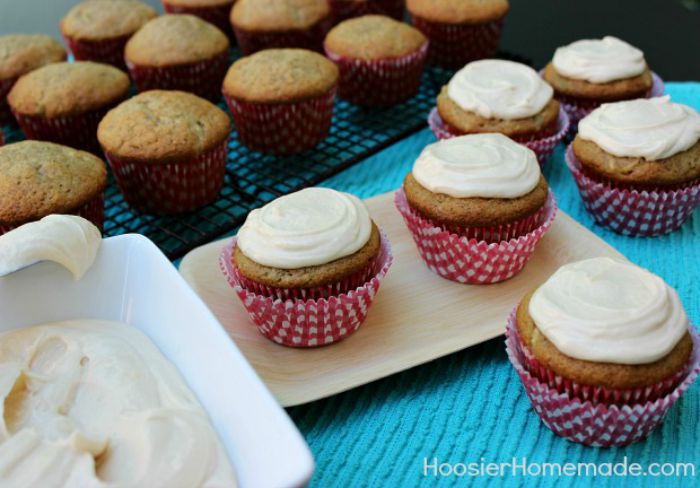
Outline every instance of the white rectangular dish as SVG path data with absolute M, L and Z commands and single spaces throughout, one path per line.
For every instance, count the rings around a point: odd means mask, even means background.
M 0 332 L 47 322 L 75 319 L 99 319 L 125 322 L 144 332 L 177 368 L 208 414 L 229 456 L 241 487 L 270 488 L 303 486 L 309 481 L 314 469 L 313 458 L 304 440 L 285 412 L 277 403 L 209 310 L 152 242 L 140 235 L 125 235 L 104 240 L 94 265 L 81 280 L 75 281 L 67 270 L 54 263 L 42 262 L 0 279 Z

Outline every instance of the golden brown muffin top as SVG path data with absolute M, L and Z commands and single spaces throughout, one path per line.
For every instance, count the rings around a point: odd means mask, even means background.
M 68 213 L 75 210 L 97 196 L 104 190 L 107 180 L 106 166 L 102 160 L 87 152 L 52 143 L 40 141 L 24 141 L 0 147 L 0 223 L 16 225 L 39 219 L 51 213 Z
M 222 143 L 230 134 L 230 122 L 226 113 L 208 101 L 189 93 L 177 91 L 152 90 L 140 94 L 124 102 L 110 111 L 99 124 L 97 137 L 104 150 L 128 161 L 146 164 L 181 162 L 194 158 Z
M 230 5 L 231 7 L 235 2 L 235 0 L 165 0 L 165 4 L 166 3 L 173 6 L 186 7 L 214 7 Z
M 427 39 L 420 31 L 406 24 L 383 15 L 368 15 L 342 21 L 330 31 L 325 40 L 324 45 L 329 51 L 345 57 L 370 60 L 400 57 L 416 52 L 426 43 Z
M 149 6 L 137 0 L 88 0 L 75 6 L 60 20 L 60 29 L 62 34 L 67 37 L 78 40 L 97 41 L 131 35 L 147 22 L 157 16 L 156 11 Z
M 209 59 L 229 50 L 229 41 L 226 35 L 213 25 L 193 15 L 177 14 L 160 16 L 148 22 L 135 34 L 128 41 L 125 48 L 125 60 L 136 65 L 157 67 L 191 63 Z
M 13 34 L 0 36 L 0 80 L 15 78 L 35 69 L 50 63 L 66 60 L 66 52 L 60 43 L 50 36 L 42 35 Z
M 250 31 L 272 31 L 305 29 L 315 24 L 330 15 L 330 8 L 327 0 L 238 0 L 231 11 L 230 20 L 234 27 Z
M 320 54 L 303 49 L 290 48 L 286 49 L 272 49 L 264 50 L 238 60 L 231 66 L 224 80 L 223 91 L 230 97 L 241 100 L 260 103 L 281 103 L 305 100 L 325 93 L 337 83 L 339 75 L 336 65 Z
M 115 67 L 104 64 L 85 61 L 76 63 L 63 62 L 46 65 L 23 76 L 17 81 L 8 95 L 8 102 L 13 109 L 21 114 L 47 117 L 53 117 L 78 114 L 108 106 L 121 100 L 127 95 L 130 83 L 127 75 Z
M 482 23 L 501 19 L 509 12 L 509 0 L 406 0 L 406 6 L 410 13 L 423 19 L 429 21 L 453 24 L 466 23 Z
M 551 61 L 544 70 L 543 77 L 554 89 L 557 94 L 561 95 L 594 100 L 603 102 L 610 102 L 644 97 L 651 88 L 653 82 L 650 70 L 646 68 L 642 74 L 633 77 L 605 83 L 592 83 L 585 80 L 579 80 L 566 77 L 557 72 Z

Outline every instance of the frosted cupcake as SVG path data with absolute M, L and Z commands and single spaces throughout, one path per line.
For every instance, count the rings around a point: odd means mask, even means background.
M 697 163 L 700 158 L 700 116 L 693 108 L 671 102 L 669 97 L 654 98 L 604 104 L 580 121 L 578 134 L 567 151 L 567 162 L 579 187 L 585 205 L 598 223 L 620 233 L 634 235 L 656 235 L 670 232 L 680 227 L 700 202 L 700 167 Z
M 493 133 L 462 136 L 432 144 L 425 148 L 404 181 L 403 187 L 397 192 L 395 202 L 412 234 L 421 256 L 431 270 L 448 279 L 466 283 L 493 283 L 510 278 L 522 269 L 532 253 L 536 244 L 552 224 L 556 211 L 555 201 L 541 172 L 535 155 L 532 151 L 501 134 Z

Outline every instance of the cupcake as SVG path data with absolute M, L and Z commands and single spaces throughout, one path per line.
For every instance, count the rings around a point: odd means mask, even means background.
M 594 258 L 562 266 L 543 284 L 523 299 L 512 316 L 507 330 L 509 355 L 520 375 L 538 414 L 554 432 L 577 442 L 595 445 L 624 445 L 643 438 L 660 423 L 667 411 L 700 370 L 700 353 L 697 349 L 698 334 L 689 323 L 677 293 L 659 277 L 630 263 L 608 258 Z M 564 418 L 560 411 L 569 412 Z
M 61 44 L 50 36 L 42 35 L 32 35 L 16 34 L 0 36 L 0 124 L 8 123 L 13 119 L 6 99 L 7 95 L 18 78 L 31 71 L 47 64 L 66 60 L 66 53 Z
M 109 65 L 90 62 L 63 62 L 50 64 L 26 74 L 17 81 L 8 96 L 8 102 L 14 115 L 27 138 L 49 141 L 94 152 L 99 152 L 96 136 L 97 125 L 107 111 L 127 97 L 129 86 L 129 78 L 125 73 Z
M 129 38 L 147 22 L 157 16 L 156 11 L 149 6 L 136 0 L 88 0 L 75 6 L 60 20 L 60 27 L 61 33 L 75 59 L 93 61 L 109 64 L 126 71 L 124 59 L 124 47 Z
M 110 164 L 117 183 L 129 205 L 138 211 L 163 215 L 176 214 L 190 211 L 209 203 L 217 197 L 224 180 L 230 122 L 226 113 L 206 100 L 186 92 L 154 90 L 142 93 L 124 102 L 109 112 L 99 124 L 98 139 Z
M 340 71 L 340 81 L 337 96 L 352 103 L 371 106 L 388 106 L 405 100 L 415 95 L 419 90 L 424 63 L 428 48 L 428 41 L 418 30 L 408 25 L 380 15 L 367 15 L 342 22 L 331 30 L 325 39 L 324 46 L 327 56 L 336 63 Z
M 619 39 L 611 36 L 607 36 L 602 39 L 594 39 L 580 40 L 557 49 L 552 60 L 543 71 L 543 77 L 554 89 L 556 98 L 562 103 L 572 119 L 572 123 L 576 122 L 602 103 L 640 98 L 652 94 L 652 87 L 655 96 L 663 95 L 663 82 L 649 70 L 642 51 Z
M 619 233 L 631 235 L 657 235 L 670 232 L 680 227 L 700 202 L 700 115 L 691 107 L 674 103 L 667 96 L 604 104 L 580 121 L 578 134 L 566 152 L 567 162 L 579 187 L 585 206 L 598 223 Z
M 24 141 L 0 147 L 0 235 L 23 224 L 38 220 L 52 213 L 80 215 L 102 229 L 104 204 L 103 193 L 107 183 L 107 171 L 104 162 L 92 154 L 49 142 L 33 141 Z
M 539 240 L 549 228 L 556 213 L 556 203 L 541 172 L 534 152 L 499 133 L 485 133 L 456 137 L 429 145 L 422 152 L 396 195 L 395 202 L 411 233 L 421 256 L 431 270 L 445 278 L 464 283 L 482 284 L 499 282 L 512 277 L 524 267 Z
M 430 40 L 429 62 L 443 67 L 457 69 L 472 61 L 494 56 L 497 50 L 505 17 L 509 9 L 509 0 L 407 0 L 406 6 L 411 16 L 413 25 L 424 33 Z
M 178 14 L 190 14 L 199 17 L 215 26 L 227 35 L 230 41 L 235 41 L 235 37 L 229 21 L 229 15 L 236 0 L 161 0 L 162 5 L 167 13 Z
M 350 18 L 373 14 L 389 16 L 397 20 L 402 20 L 404 15 L 405 5 L 405 0 L 329 0 L 331 10 L 334 24 Z
M 322 52 L 322 45 L 324 37 L 331 26 L 331 14 L 329 5 L 327 0 L 238 0 L 231 11 L 230 21 L 243 54 L 248 55 L 264 49 L 275 48 L 302 48 Z
M 139 91 L 155 89 L 180 90 L 190 92 L 215 102 L 220 96 L 220 87 L 228 65 L 229 41 L 225 34 L 213 25 L 194 15 L 165 15 L 149 21 L 126 42 L 125 59 L 132 77 Z
M 223 84 L 223 93 L 233 116 L 240 143 L 251 149 L 273 154 L 291 154 L 312 148 L 327 136 L 331 125 L 334 98 L 338 82 L 339 74 L 335 64 L 319 54 L 301 49 L 269 49 L 237 60 L 228 71 Z
M 352 195 L 323 188 L 310 188 L 281 197 L 250 213 L 233 242 L 223 250 L 221 261 L 222 269 L 261 332 L 271 340 L 288 346 L 305 347 L 329 344 L 344 338 L 360 326 L 392 260 L 388 242 L 371 219 L 364 204 Z
M 483 60 L 470 63 L 456 73 L 442 89 L 437 99 L 437 112 L 432 113 L 429 122 L 438 139 L 463 134 L 498 132 L 526 145 L 536 152 L 541 164 L 545 162 L 556 144 L 561 141 L 568 129 L 568 118 L 554 98 L 552 87 L 542 80 L 534 70 L 524 64 L 502 60 Z

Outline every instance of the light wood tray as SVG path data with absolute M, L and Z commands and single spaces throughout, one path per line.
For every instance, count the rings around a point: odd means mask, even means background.
M 212 310 L 265 383 L 283 406 L 293 406 L 329 396 L 378 379 L 504 334 L 506 318 L 522 296 L 543 281 L 558 267 L 568 262 L 596 256 L 621 256 L 617 251 L 561 211 L 524 270 L 514 278 L 496 285 L 463 285 L 440 278 L 429 270 L 421 260 L 402 218 L 394 206 L 392 192 L 366 200 L 371 216 L 390 239 L 395 259 L 364 324 L 353 335 L 334 345 L 312 349 L 295 349 L 278 345 L 264 338 L 250 321 L 243 307 L 219 270 L 219 254 L 225 241 L 217 241 L 193 250 L 182 261 L 179 271 Z

